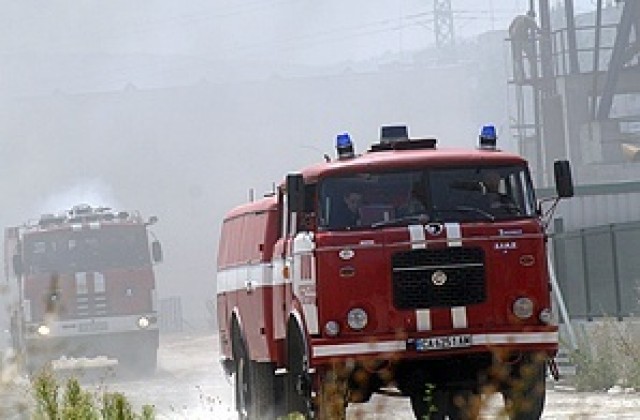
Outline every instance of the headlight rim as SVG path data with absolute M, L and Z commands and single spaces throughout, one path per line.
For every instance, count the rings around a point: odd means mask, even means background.
M 358 307 L 353 307 L 347 314 L 347 324 L 352 330 L 357 331 L 361 331 L 365 329 L 368 324 L 368 320 L 369 316 L 367 312 L 364 308 Z
M 334 320 L 330 320 L 326 322 L 324 326 L 324 330 L 325 334 L 329 337 L 337 337 L 340 333 L 340 325 L 338 321 Z
M 523 320 L 528 320 L 533 316 L 534 312 L 534 303 L 532 299 L 526 296 L 520 296 L 513 301 L 512 308 L 512 312 L 518 319 Z

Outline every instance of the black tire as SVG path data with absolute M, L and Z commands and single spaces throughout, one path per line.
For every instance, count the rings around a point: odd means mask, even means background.
M 267 420 L 276 419 L 279 415 L 276 402 L 275 371 L 273 364 L 269 363 L 251 362 L 251 382 L 250 386 L 252 398 L 253 412 L 257 415 L 254 418 Z
M 251 360 L 246 349 L 242 346 L 237 353 L 235 381 L 236 409 L 240 420 L 251 420 L 258 419 L 263 420 L 276 419 L 279 413 L 278 412 L 276 401 L 276 389 L 275 372 L 272 363 L 259 363 Z
M 311 378 L 309 374 L 309 361 L 302 334 L 298 328 L 294 326 L 290 326 L 287 339 L 287 373 L 285 381 L 285 408 L 286 414 L 290 414 L 297 413 L 303 415 L 305 419 L 311 418 L 312 413 L 311 402 Z
M 251 419 L 253 415 L 252 411 L 251 380 L 250 361 L 243 349 L 237 356 L 235 373 L 236 371 L 235 384 L 235 404 L 239 420 L 244 420 Z
M 540 420 L 544 408 L 546 392 L 545 390 L 546 374 L 546 366 L 544 359 L 538 360 L 531 358 L 526 358 L 513 369 L 510 382 L 502 393 L 505 401 L 508 415 L 511 420 Z

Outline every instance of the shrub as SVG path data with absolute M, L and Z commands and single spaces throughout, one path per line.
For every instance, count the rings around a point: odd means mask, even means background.
M 611 318 L 606 318 L 601 321 L 592 323 L 582 331 L 579 338 L 578 349 L 570 353 L 570 359 L 577 369 L 572 381 L 578 391 L 587 391 L 606 390 L 616 385 L 632 388 L 640 389 L 640 341 L 638 336 L 633 333 L 632 324 L 621 322 Z
M 95 396 L 82 388 L 77 379 L 72 377 L 66 380 L 64 391 L 60 396 L 60 386 L 50 368 L 44 370 L 32 380 L 32 389 L 34 400 L 34 413 L 32 419 L 37 420 L 141 420 L 152 420 L 156 417 L 152 406 L 142 406 L 141 414 L 137 414 L 133 409 L 130 403 L 122 393 L 104 393 L 100 396 Z

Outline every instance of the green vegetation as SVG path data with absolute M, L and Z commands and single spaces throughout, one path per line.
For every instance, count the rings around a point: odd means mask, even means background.
M 61 385 L 54 375 L 53 370 L 49 368 L 44 370 L 32 380 L 29 386 L 25 386 L 23 392 L 15 391 L 20 387 L 10 383 L 0 383 L 0 400 L 11 401 L 11 406 L 0 406 L 0 417 L 14 413 L 21 413 L 21 418 L 28 416 L 34 420 L 155 420 L 155 412 L 153 406 L 144 405 L 139 413 L 135 412 L 127 398 L 122 393 L 92 393 L 82 388 L 78 380 L 73 377 L 69 378 Z
M 32 389 L 34 400 L 33 420 L 132 420 L 152 420 L 155 416 L 153 407 L 147 405 L 143 407 L 140 414 L 136 413 L 125 396 L 120 393 L 109 393 L 105 392 L 100 396 L 96 396 L 87 391 L 82 389 L 77 379 L 72 377 L 67 379 L 64 392 L 60 395 L 60 385 L 50 369 L 44 369 L 32 382 Z
M 434 395 L 435 385 L 431 383 L 425 383 L 425 389 L 424 393 L 423 400 L 426 406 L 428 414 L 425 417 L 424 415 L 422 420 L 430 420 L 431 414 L 437 412 L 437 409 L 433 401 Z
M 305 416 L 302 414 L 298 412 L 294 412 L 296 413 L 291 413 L 283 417 L 279 417 L 278 420 L 305 420 Z

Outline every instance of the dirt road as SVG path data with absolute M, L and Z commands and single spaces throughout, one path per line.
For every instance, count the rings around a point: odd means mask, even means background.
M 119 371 L 109 364 L 93 366 L 87 362 L 78 370 L 59 369 L 60 376 L 72 374 L 79 376 L 84 385 L 97 391 L 124 392 L 135 405 L 150 404 L 155 406 L 158 419 L 183 420 L 224 420 L 237 418 L 233 408 L 233 386 L 224 376 L 218 362 L 217 338 L 213 334 L 197 333 L 163 335 L 159 355 L 159 367 L 157 373 L 152 376 L 141 378 Z M 556 387 L 548 390 L 546 408 L 542 419 L 640 419 L 640 393 L 614 389 L 608 393 L 578 393 L 569 388 Z M 348 419 L 379 419 L 410 420 L 414 419 L 407 399 L 377 395 L 368 403 L 348 406 Z M 487 400 L 483 418 L 488 419 L 500 418 L 501 401 L 498 397 Z

